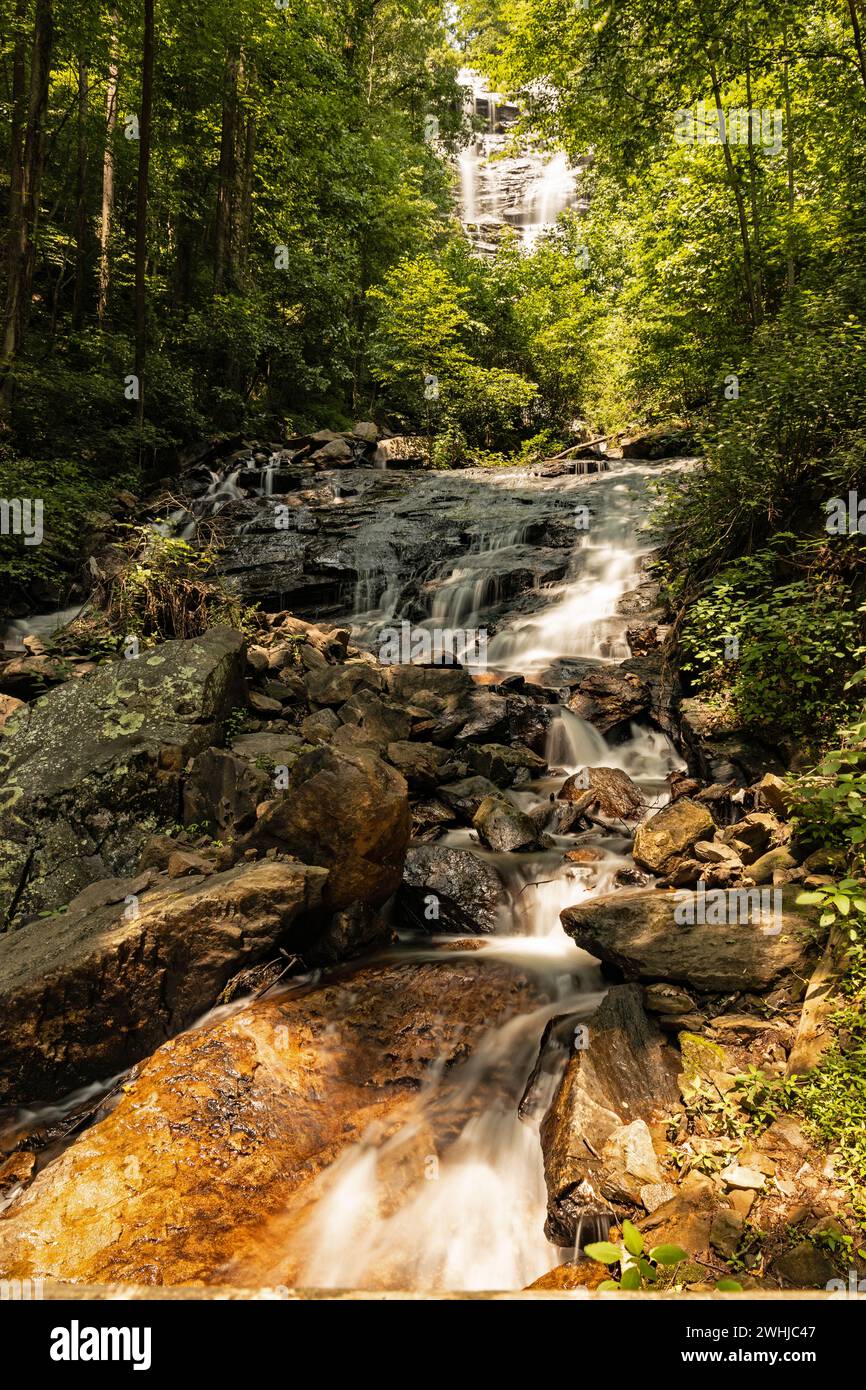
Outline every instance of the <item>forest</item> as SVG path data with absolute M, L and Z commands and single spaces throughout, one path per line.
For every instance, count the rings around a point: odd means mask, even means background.
M 830 1292 L 866 1278 L 866 11 L 859 0 L 192 0 L 0 0 L 0 1014 L 0 1278 L 103 1285 L 453 1292 Z M 205 1199 L 172 1177 L 179 1153 L 187 1170 L 233 1174 Z M 236 1154 L 212 1117 L 240 1109 L 247 1129 Z M 85 1211 L 79 1196 L 98 1178 L 111 1198 Z M 617 1071 L 617 1037 L 636 1059 L 627 1083 Z

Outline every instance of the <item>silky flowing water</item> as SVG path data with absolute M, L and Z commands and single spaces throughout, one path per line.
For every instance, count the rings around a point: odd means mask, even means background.
M 447 1076 L 434 1069 L 407 1122 L 393 1135 L 369 1134 L 347 1149 L 319 1181 L 315 1199 L 303 1219 L 271 1232 L 273 1273 L 290 1269 L 293 1282 L 307 1287 L 427 1290 L 506 1290 L 523 1288 L 568 1256 L 544 1238 L 546 1199 L 539 1126 L 560 1081 L 566 1050 L 534 1082 L 528 1103 L 518 1110 L 547 1022 L 571 1014 L 575 1026 L 598 1006 L 604 987 L 597 965 L 565 935 L 559 912 L 593 895 L 614 890 L 616 871 L 631 865 L 626 828 L 613 823 L 581 835 L 555 837 L 555 848 L 536 853 L 492 854 L 468 828 L 447 833 L 443 843 L 461 846 L 494 863 L 510 896 L 496 933 L 466 945 L 442 938 L 438 950 L 512 961 L 537 981 L 539 1007 L 488 1032 L 468 1063 Z M 429 596 L 430 622 L 483 623 L 486 607 L 498 598 L 491 577 L 523 539 L 533 517 L 530 506 L 524 528 L 515 527 L 508 494 L 535 494 L 539 510 L 548 506 L 552 490 L 568 514 L 583 501 L 592 502 L 590 529 L 576 530 L 566 578 L 541 592 L 534 612 L 505 617 L 490 644 L 490 666 L 498 673 L 522 673 L 537 679 L 564 658 L 611 664 L 629 655 L 617 601 L 638 583 L 646 550 L 647 481 L 660 466 L 621 463 L 595 478 L 544 480 L 516 470 L 476 479 L 485 528 L 456 568 L 450 564 L 423 587 Z M 548 802 L 571 773 L 585 766 L 621 767 L 641 786 L 650 804 L 664 804 L 667 773 L 684 765 L 660 730 L 634 725 L 627 741 L 609 747 L 599 732 L 562 706 L 556 706 L 548 741 L 549 775 L 510 794 L 525 811 Z M 371 644 L 378 622 L 399 618 L 392 608 L 397 591 L 387 574 L 370 574 L 360 598 L 381 594 L 382 608 L 357 614 L 356 637 Z M 563 861 L 563 851 L 578 844 L 596 849 L 602 858 L 590 865 Z M 414 939 L 397 949 L 430 960 L 431 942 Z

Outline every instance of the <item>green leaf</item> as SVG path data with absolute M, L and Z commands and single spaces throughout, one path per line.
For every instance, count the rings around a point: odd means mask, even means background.
M 629 1254 L 636 1257 L 642 1255 L 644 1248 L 644 1238 L 630 1220 L 624 1220 L 622 1228 L 625 1247 Z
M 822 902 L 824 897 L 823 893 L 816 891 L 810 891 L 799 893 L 796 901 L 798 905 L 814 905 Z
M 736 1280 L 732 1278 L 723 1278 L 716 1283 L 716 1290 L 722 1292 L 743 1292 L 742 1285 Z
M 585 1246 L 583 1252 L 588 1257 L 601 1263 L 611 1265 L 619 1262 L 622 1256 L 621 1248 L 609 1242 L 597 1242 Z
M 658 1264 L 667 1266 L 677 1264 L 688 1258 L 687 1253 L 678 1246 L 669 1244 L 656 1247 L 650 1252 L 650 1257 Z
M 630 1291 L 636 1291 L 640 1289 L 641 1285 L 641 1277 L 640 1272 L 637 1266 L 632 1266 L 624 1271 L 620 1282 L 620 1286 L 623 1290 Z
M 604 1280 L 598 1287 L 598 1291 L 619 1291 L 620 1285 L 616 1280 Z

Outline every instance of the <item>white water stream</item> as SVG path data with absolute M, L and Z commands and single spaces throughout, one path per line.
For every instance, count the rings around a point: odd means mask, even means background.
M 614 888 L 617 870 L 632 866 L 624 827 L 580 835 L 579 843 L 599 852 L 597 863 L 565 862 L 562 852 L 578 842 L 560 835 L 553 850 L 507 855 L 485 851 L 469 829 L 448 832 L 443 843 L 465 847 L 496 866 L 512 904 L 496 935 L 484 939 L 481 952 L 524 968 L 537 980 L 544 1001 L 533 1011 L 490 1030 L 470 1060 L 454 1077 L 434 1074 L 406 1124 L 384 1143 L 373 1133 L 349 1148 L 320 1180 L 320 1195 L 308 1220 L 283 1252 L 300 1270 L 300 1284 L 322 1288 L 394 1288 L 428 1290 L 503 1290 L 523 1288 L 569 1255 L 545 1239 L 546 1197 L 539 1126 L 557 1087 L 561 1070 L 541 1075 L 529 1114 L 521 1120 L 517 1107 L 549 1018 L 567 1015 L 586 1019 L 597 1005 L 604 987 L 596 965 L 565 935 L 558 916 L 565 907 Z M 652 466 L 623 464 L 585 486 L 572 479 L 557 480 L 556 488 L 592 496 L 593 518 L 589 532 L 577 537 L 568 578 L 548 591 L 541 611 L 507 622 L 491 643 L 491 666 L 534 675 L 562 657 L 580 656 L 604 664 L 629 655 L 616 603 L 638 578 L 647 543 L 640 526 L 647 509 L 646 482 Z M 551 726 L 547 752 L 553 774 L 511 796 L 525 811 L 546 804 L 568 774 L 586 765 L 623 768 L 642 788 L 649 802 L 664 803 L 667 773 L 684 765 L 666 737 L 657 730 L 634 726 L 628 740 L 610 748 L 597 730 L 562 707 Z M 508 518 L 497 532 L 495 502 L 483 541 L 472 547 L 456 569 L 446 566 L 431 603 L 432 622 L 470 622 L 494 596 L 495 564 L 525 540 Z M 424 1152 L 429 1114 L 444 1107 L 451 1116 L 467 1115 L 457 1138 L 440 1153 Z M 393 1179 L 394 1155 L 416 1156 L 402 1201 L 383 1204 L 382 1193 Z M 501 487 L 526 485 L 527 477 L 513 473 L 498 480 Z

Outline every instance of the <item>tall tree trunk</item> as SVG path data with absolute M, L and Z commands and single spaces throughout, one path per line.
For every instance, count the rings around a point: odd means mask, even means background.
M 147 260 L 147 223 L 150 155 L 151 151 L 154 47 L 154 0 L 145 0 L 142 60 L 141 110 L 139 120 L 139 134 L 140 140 L 136 203 L 135 270 L 135 373 L 138 384 L 138 420 L 141 425 L 144 419 L 146 354 L 147 350 L 146 282 Z
M 254 104 L 250 103 L 243 126 L 243 148 L 239 166 L 238 192 L 236 272 L 239 284 L 243 289 L 247 280 L 252 219 L 253 182 L 257 135 Z
M 10 236 L 2 348 L 0 348 L 0 416 L 7 415 L 11 397 L 13 368 L 22 348 L 26 326 L 35 252 L 34 240 L 39 208 L 45 116 L 48 99 L 53 33 L 53 17 L 52 0 L 36 0 L 31 58 L 27 117 L 20 171 L 20 211 L 16 216 L 14 238 Z
M 85 280 L 89 246 L 87 207 L 88 148 L 87 139 L 87 126 L 89 105 L 88 88 L 88 70 L 86 61 L 79 57 L 78 69 L 77 181 L 75 274 L 73 297 L 73 321 L 77 328 L 81 326 L 83 313 Z
M 114 200 L 114 141 L 118 110 L 118 77 L 116 28 L 117 16 L 111 15 L 112 27 L 107 81 L 105 138 L 103 152 L 102 195 L 99 237 L 99 263 L 97 315 L 100 328 L 104 327 L 107 312 L 110 277 L 109 244 Z
M 746 34 L 746 60 L 745 69 L 746 91 L 746 102 L 748 114 L 748 145 L 749 195 L 755 250 L 755 289 L 758 302 L 763 304 L 763 260 L 757 189 L 757 164 L 755 150 L 752 117 L 751 38 L 747 23 Z
M 737 169 L 732 156 L 726 130 L 724 130 L 722 143 L 728 177 L 736 203 L 739 227 L 743 251 L 743 269 L 751 320 L 756 327 L 760 324 L 762 317 L 762 307 L 756 293 L 752 253 L 745 203 Z M 722 96 L 717 67 L 714 62 L 709 61 L 709 70 L 717 111 L 722 112 Z
M 236 170 L 239 55 L 237 50 L 230 50 L 226 55 L 223 90 L 220 153 L 215 228 L 213 293 L 218 296 L 224 292 L 231 255 L 232 217 Z
M 857 52 L 860 71 L 864 85 L 866 85 L 866 52 L 863 41 L 862 32 L 857 7 L 857 0 L 848 0 L 848 4 L 852 25 L 855 47 Z
M 8 208 L 8 225 L 5 268 L 7 285 L 14 264 L 20 237 L 20 223 L 22 212 L 23 149 L 27 113 L 27 39 L 26 24 L 28 0 L 16 0 L 12 63 L 10 142 L 10 157 L 9 161 L 10 181 Z
M 786 233 L 787 253 L 787 287 L 789 291 L 793 290 L 796 276 L 794 235 L 795 185 L 794 145 L 794 135 L 790 83 L 787 30 L 783 37 L 785 55 L 782 71 L 786 128 L 785 132 L 788 196 L 788 217 Z

